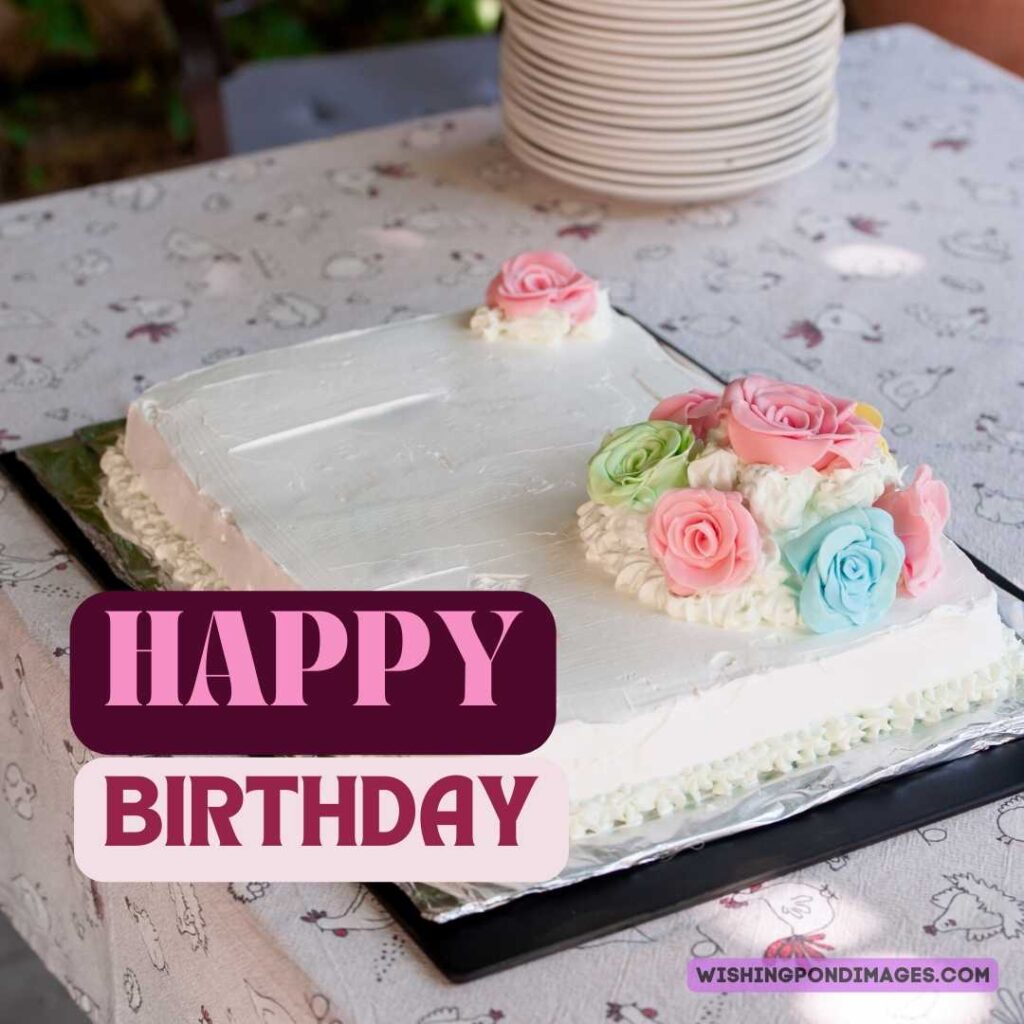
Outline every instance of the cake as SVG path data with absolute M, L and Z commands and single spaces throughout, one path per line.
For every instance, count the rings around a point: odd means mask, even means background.
M 176 586 L 243 589 L 525 589 L 547 601 L 558 626 L 558 722 L 539 753 L 561 765 L 569 781 L 574 837 L 636 824 L 870 740 L 1004 696 L 1021 678 L 1020 648 L 997 614 L 995 591 L 942 532 L 949 496 L 925 467 L 907 481 L 883 440 L 880 416 L 869 406 L 756 376 L 711 389 L 707 375 L 668 355 L 638 323 L 612 310 L 598 285 L 557 253 L 526 253 L 503 265 L 476 312 L 430 316 L 244 356 L 153 386 L 129 407 L 123 443 L 105 453 L 102 506 L 113 528 L 146 548 Z

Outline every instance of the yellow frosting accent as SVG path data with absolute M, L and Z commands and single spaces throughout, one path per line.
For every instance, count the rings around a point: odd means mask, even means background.
M 881 412 L 876 408 L 868 403 L 858 402 L 855 408 L 856 414 L 881 430 L 884 422 Z
M 878 409 L 868 403 L 858 402 L 855 408 L 856 414 L 877 428 L 881 432 L 884 422 L 882 414 Z M 880 446 L 887 454 L 889 451 L 889 447 L 884 437 L 880 432 L 879 440 Z

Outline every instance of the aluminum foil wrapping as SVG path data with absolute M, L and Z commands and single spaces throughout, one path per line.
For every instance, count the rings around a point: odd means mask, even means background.
M 557 888 L 661 858 L 736 833 L 783 820 L 890 777 L 950 761 L 1024 736 L 1024 686 L 1018 686 L 1013 696 L 925 725 L 919 724 L 907 732 L 895 732 L 760 784 L 759 788 L 708 801 L 696 807 L 574 843 L 565 870 L 547 882 L 520 885 L 477 883 L 406 884 L 402 886 L 423 916 L 438 923 L 493 909 L 521 896 Z M 998 590 L 1000 615 L 1019 637 L 1024 635 L 1024 603 L 1002 590 Z
M 479 883 L 408 884 L 403 887 L 424 917 L 441 922 L 491 909 L 522 896 L 580 882 L 588 878 L 658 859 L 718 838 L 782 820 L 878 781 L 957 758 L 1024 736 L 1024 687 L 1019 687 L 1013 697 L 901 733 L 894 733 L 763 783 L 758 788 L 709 801 L 691 809 L 574 843 L 566 869 L 551 881 L 520 886 Z M 22 450 L 19 455 L 50 494 L 60 502 L 117 576 L 137 590 L 167 586 L 147 553 L 113 532 L 97 507 L 101 481 L 100 456 L 118 437 L 124 424 L 117 422 L 86 428 L 67 439 Z M 1019 635 L 1024 635 L 1024 603 L 1009 593 L 999 592 L 1002 619 Z

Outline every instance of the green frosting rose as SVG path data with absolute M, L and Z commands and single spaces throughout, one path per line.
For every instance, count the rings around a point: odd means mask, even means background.
M 593 501 L 610 506 L 627 505 L 639 510 L 648 510 L 661 494 L 669 489 L 687 487 L 687 469 L 697 447 L 692 429 L 688 426 L 661 420 L 643 422 L 617 429 L 605 437 L 600 448 L 588 464 L 588 493 Z

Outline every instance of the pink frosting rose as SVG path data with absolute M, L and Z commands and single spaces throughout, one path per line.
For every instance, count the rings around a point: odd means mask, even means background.
M 786 383 L 755 375 L 731 381 L 725 389 L 722 402 L 730 443 L 738 456 L 746 462 L 776 465 L 787 472 L 794 473 L 808 467 L 823 470 L 835 466 L 857 469 L 878 444 L 880 433 L 877 427 L 855 413 L 856 402 L 831 396 L 809 387 Z
M 647 531 L 649 549 L 664 571 L 670 592 L 684 597 L 708 591 L 722 592 L 734 589 L 749 578 L 757 565 L 761 544 L 758 527 L 738 492 L 688 488 L 667 491 L 656 503 L 649 517 Z
M 527 251 L 503 263 L 500 271 L 489 284 L 486 295 L 486 305 L 501 310 L 508 319 L 517 319 L 532 316 L 551 308 L 567 313 L 573 327 L 588 320 L 596 313 L 598 300 L 598 286 L 596 281 L 579 271 L 567 256 L 553 251 Z
M 874 504 L 893 516 L 894 531 L 904 545 L 905 557 L 900 583 L 901 592 L 910 596 L 919 596 L 938 579 L 943 570 L 941 536 L 950 514 L 950 501 L 948 489 L 943 482 L 933 479 L 930 467 L 924 464 L 918 468 L 910 485 L 901 491 L 889 486 Z
M 694 389 L 687 392 L 669 397 L 659 402 L 649 415 L 648 419 L 668 421 L 690 426 L 697 438 L 703 440 L 707 435 L 719 422 L 721 406 L 721 395 L 699 389 Z

